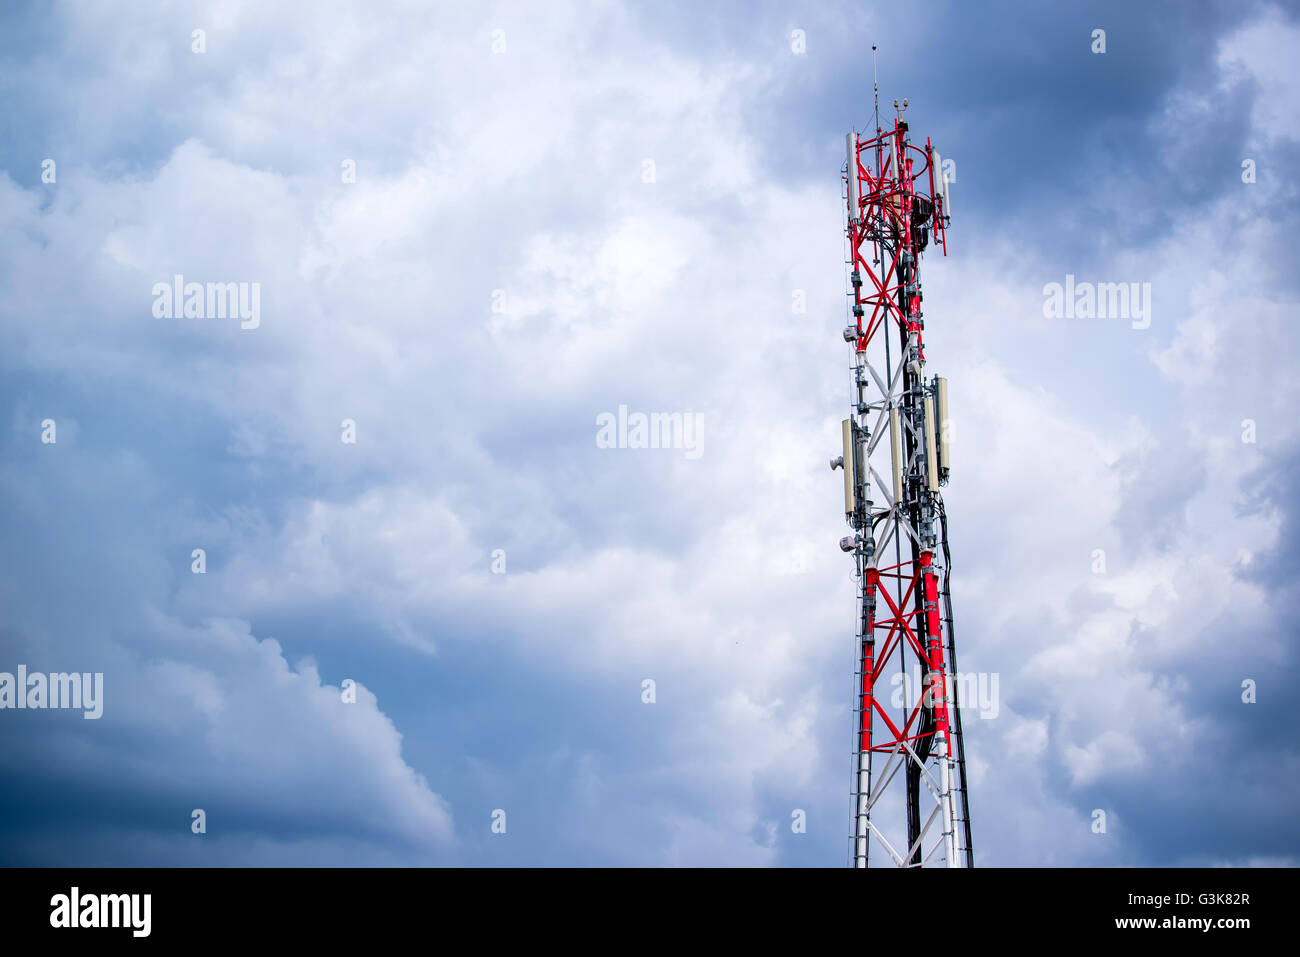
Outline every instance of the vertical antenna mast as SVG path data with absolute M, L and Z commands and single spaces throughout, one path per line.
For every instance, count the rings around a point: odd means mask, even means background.
M 880 131 L 879 108 L 878 85 L 878 70 L 877 47 L 874 43 L 872 46 L 873 58 L 873 86 L 874 108 L 875 125 L 878 135 Z
M 842 424 L 843 455 L 831 464 L 845 470 L 845 515 L 853 533 L 840 541 L 841 550 L 853 554 L 859 586 L 854 694 L 855 778 L 851 856 L 854 867 L 866 867 L 875 841 L 898 867 L 973 865 L 949 585 L 951 565 L 942 488 L 949 478 L 948 391 L 946 378 L 926 378 L 919 260 L 931 243 L 946 255 L 948 192 L 937 150 L 910 142 L 905 98 L 888 132 L 881 128 L 873 48 L 876 136 L 866 139 L 847 134 L 846 193 L 851 272 L 852 319 L 843 336 L 852 347 L 853 406 Z M 892 675 L 902 670 L 902 690 Z

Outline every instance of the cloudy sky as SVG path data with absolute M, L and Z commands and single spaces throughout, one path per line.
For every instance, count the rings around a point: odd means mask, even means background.
M 1300 613 L 1297 167 L 1300 163 L 1300 19 L 1271 3 L 1025 3 L 831 4 L 18 3 L 0 23 L 0 533 L 0 670 L 103 672 L 103 718 L 72 711 L 0 710 L 0 862 L 10 864 L 843 865 L 849 827 L 854 598 L 837 475 L 827 470 L 848 396 L 841 164 L 844 132 L 871 123 L 871 43 L 879 44 L 882 99 L 909 97 L 909 122 L 955 162 L 949 256 L 924 259 L 929 371 L 950 377 L 955 461 L 947 498 L 961 667 L 999 676 L 996 715 L 966 717 L 976 863 L 987 865 L 1295 864 L 1300 750 L 1287 696 L 1298 681 L 1295 616 Z M 1081 281 L 1150 283 L 1151 320 L 1045 318 L 1045 284 Z M 700 414 L 699 452 L 599 448 L 596 419 L 619 409 Z M 258 322 L 158 316 L 155 284 L 188 281 L 259 284 Z

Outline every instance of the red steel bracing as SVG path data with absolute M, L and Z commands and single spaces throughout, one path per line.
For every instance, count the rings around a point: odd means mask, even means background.
M 922 575 L 924 582 L 924 599 L 930 682 L 926 691 L 932 695 L 931 703 L 936 717 L 936 733 L 948 738 L 949 720 L 948 698 L 940 628 L 937 577 L 932 568 L 932 552 L 923 552 L 921 557 Z M 954 752 L 954 742 L 947 740 L 949 754 Z
M 923 702 L 929 702 L 934 709 L 937 721 L 935 732 L 947 738 L 950 725 L 947 705 L 948 701 L 938 605 L 938 578 L 931 569 L 932 553 L 924 552 L 921 558 L 921 572 L 911 574 L 900 605 L 882 581 L 881 569 L 869 568 L 866 574 L 867 587 L 875 591 L 889 609 L 889 616 L 878 617 L 872 612 L 869 623 L 873 640 L 864 643 L 860 664 L 861 698 L 860 746 L 862 750 L 883 753 L 896 752 L 904 741 L 912 742 L 931 734 L 910 734 L 911 729 L 920 716 Z M 884 675 L 898 671 L 896 655 L 904 645 L 913 653 L 907 658 L 921 664 L 926 683 L 925 697 L 919 696 L 901 729 L 892 719 L 885 706 L 878 701 L 874 688 Z M 924 641 L 919 638 L 910 622 L 918 613 L 907 609 L 919 580 L 925 598 Z M 890 731 L 890 736 L 872 737 L 870 716 L 874 711 Z M 883 643 L 873 637 L 877 631 L 885 631 Z M 877 656 L 875 648 L 878 642 L 882 648 Z
M 900 329 L 920 333 L 919 298 L 914 295 L 908 300 L 906 313 L 897 303 L 901 282 L 897 282 L 899 256 L 913 245 L 912 207 L 917 177 L 924 173 L 930 190 L 928 198 L 935 211 L 932 221 L 936 237 L 946 255 L 946 228 L 941 194 L 936 192 L 933 165 L 930 161 L 932 147 L 928 139 L 924 150 L 905 142 L 905 127 L 900 118 L 889 133 L 878 133 L 876 137 L 859 141 L 855 166 L 860 188 L 859 218 L 865 222 L 872 218 L 877 226 L 884 225 L 899 233 L 902 241 L 898 243 L 881 278 L 869 264 L 863 250 L 864 231 L 852 222 L 849 226 L 852 265 L 857 272 L 871 279 L 875 292 L 864 296 L 855 286 L 855 315 L 858 321 L 858 351 L 864 350 L 873 338 L 885 316 L 892 316 Z M 903 157 L 901 175 L 896 175 L 892 165 L 895 152 Z M 862 320 L 866 306 L 871 306 L 871 316 L 864 328 Z M 861 162 L 864 152 L 874 158 L 869 167 Z M 921 158 L 923 164 L 918 170 L 912 152 Z M 881 253 L 878 244 L 872 244 L 876 258 Z

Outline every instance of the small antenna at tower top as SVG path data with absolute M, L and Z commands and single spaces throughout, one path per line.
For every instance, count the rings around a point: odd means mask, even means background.
M 878 134 L 880 130 L 878 96 L 878 77 L 877 52 L 877 47 L 874 43 L 871 48 L 873 53 L 873 83 L 874 105 L 875 119 Z

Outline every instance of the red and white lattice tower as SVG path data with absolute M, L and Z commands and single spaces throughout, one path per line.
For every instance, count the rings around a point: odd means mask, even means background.
M 853 866 L 867 867 L 875 843 L 883 852 L 875 861 L 906 867 L 929 865 L 972 866 L 972 853 L 949 586 L 950 558 L 942 491 L 949 474 L 947 380 L 927 377 L 919 261 L 927 247 L 946 251 L 949 191 L 939 154 L 929 143 L 915 145 L 895 100 L 895 119 L 886 129 L 877 121 L 876 135 L 848 133 L 845 171 L 852 319 L 843 336 L 853 349 L 851 415 L 842 422 L 843 454 L 831 464 L 844 470 L 845 515 L 854 532 L 839 544 L 854 556 L 859 592 L 856 636 L 854 824 L 849 844 Z

